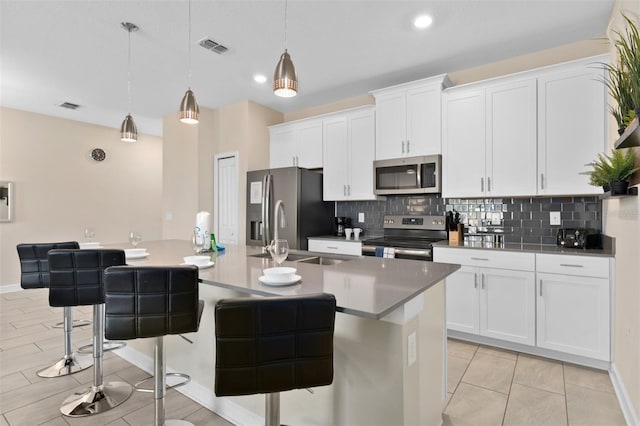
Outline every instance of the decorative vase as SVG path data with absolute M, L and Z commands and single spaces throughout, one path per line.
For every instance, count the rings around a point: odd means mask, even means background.
M 627 181 L 624 181 L 620 182 L 611 182 L 610 187 L 611 185 L 611 195 L 626 195 L 628 190 L 628 186 L 629 182 Z

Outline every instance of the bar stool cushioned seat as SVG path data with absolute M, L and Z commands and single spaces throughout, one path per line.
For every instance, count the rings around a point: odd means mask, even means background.
M 66 416 L 79 417 L 97 414 L 104 412 L 121 404 L 133 393 L 133 387 L 127 383 L 121 382 L 103 383 L 104 306 L 105 301 L 103 278 L 105 269 L 110 266 L 125 264 L 125 254 L 123 250 L 107 249 L 91 249 L 65 250 L 55 249 L 48 252 L 50 275 L 50 284 L 49 301 L 51 306 L 82 306 L 93 305 L 93 348 L 94 370 L 92 386 L 87 390 L 73 394 L 64 401 L 59 411 Z
M 20 261 L 21 273 L 21 285 L 22 289 L 50 288 L 50 275 L 48 257 L 48 252 L 53 249 L 79 249 L 79 244 L 74 241 L 69 242 L 17 244 L 17 250 Z M 89 368 L 93 364 L 91 356 L 78 355 L 72 351 L 71 335 L 73 326 L 72 305 L 55 305 L 63 307 L 64 317 L 63 325 L 64 331 L 64 355 L 58 362 L 37 372 L 37 376 L 49 378 L 64 376 Z M 82 320 L 81 324 L 85 325 L 91 322 Z
M 155 425 L 190 424 L 183 421 L 165 419 L 164 399 L 166 395 L 166 360 L 163 337 L 167 335 L 194 332 L 198 331 L 200 320 L 205 302 L 199 300 L 199 287 L 198 268 L 190 265 L 172 267 L 137 267 L 129 266 L 108 268 L 105 272 L 106 324 L 106 337 L 110 339 L 120 339 L 124 340 L 155 337 L 154 354 L 154 371 Z
M 217 302 L 215 308 L 216 355 L 215 376 L 215 392 L 217 396 L 231 396 L 264 393 L 266 397 L 266 425 L 279 425 L 279 392 L 332 384 L 333 378 L 333 343 L 336 303 L 335 296 L 328 294 L 306 296 L 224 299 Z

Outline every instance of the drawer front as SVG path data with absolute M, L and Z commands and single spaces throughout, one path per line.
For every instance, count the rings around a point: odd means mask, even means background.
M 308 239 L 308 250 L 314 252 L 330 253 L 348 255 L 360 256 L 362 253 L 361 242 L 357 241 L 338 241 L 324 240 Z
M 524 271 L 535 271 L 535 255 L 532 253 L 522 253 L 488 250 L 463 249 L 439 247 L 434 247 L 434 262 L 455 263 L 463 265 Z
M 569 275 L 597 277 L 602 278 L 609 278 L 609 258 L 603 257 L 562 255 L 536 254 L 537 270 L 539 272 Z

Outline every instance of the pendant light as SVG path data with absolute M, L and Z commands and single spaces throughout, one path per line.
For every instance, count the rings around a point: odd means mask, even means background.
M 285 51 L 281 56 L 274 73 L 274 79 L 273 86 L 274 94 L 281 97 L 291 97 L 296 96 L 298 88 L 298 83 L 295 68 L 287 49 L 287 0 L 285 0 Z
M 131 32 L 136 31 L 140 28 L 136 25 L 129 22 L 122 22 L 121 25 L 124 30 L 128 31 L 128 71 L 127 75 L 128 85 L 128 104 L 129 112 L 121 124 L 121 140 L 127 142 L 136 142 L 138 137 L 136 125 L 130 112 L 131 108 L 131 72 L 130 74 L 131 66 Z
M 192 76 L 191 71 L 191 0 L 189 0 L 189 13 L 188 36 L 189 45 L 188 43 L 189 61 L 189 87 L 182 99 L 180 105 L 179 117 L 181 122 L 188 124 L 197 124 L 199 121 L 199 108 L 192 90 L 191 89 L 191 80 Z

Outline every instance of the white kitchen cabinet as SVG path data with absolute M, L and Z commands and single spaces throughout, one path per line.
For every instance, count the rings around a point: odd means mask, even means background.
M 608 112 L 604 71 L 597 63 L 609 60 L 605 58 L 593 58 L 564 65 L 538 78 L 538 155 L 537 194 L 542 195 L 601 194 L 601 188 L 589 185 L 589 176 L 578 173 L 590 170 L 586 165 L 595 159 L 597 154 L 607 150 L 608 134 L 607 130 Z
M 295 166 L 313 169 L 323 167 L 323 124 L 321 119 L 309 119 L 276 125 L 269 127 L 270 133 L 270 167 L 273 168 Z
M 610 360 L 610 304 L 609 259 L 588 257 L 538 254 L 537 287 L 537 345 L 540 347 L 607 361 Z
M 530 253 L 501 253 L 478 250 L 435 248 L 434 253 L 434 262 L 457 263 L 462 265 L 460 270 L 446 278 L 446 296 L 447 328 L 453 330 L 529 345 L 535 345 L 535 264 L 534 255 Z
M 308 251 L 313 252 L 329 253 L 347 255 L 358 256 L 362 256 L 362 246 L 361 241 L 351 240 L 340 240 L 336 239 L 329 240 L 325 239 L 309 238 L 308 243 Z
M 373 165 L 375 149 L 375 114 L 372 107 L 364 107 L 333 115 L 324 119 L 324 142 L 323 197 L 325 201 L 362 200 L 368 200 L 377 199 L 374 193 L 373 170 Z
M 480 197 L 515 196 L 536 194 L 536 79 L 508 80 L 504 82 L 451 90 L 443 95 L 443 162 L 444 181 L 443 196 L 452 197 Z
M 376 142 L 375 160 L 413 156 L 441 154 L 441 97 L 442 87 L 451 84 L 445 74 L 438 76 L 371 92 L 376 100 Z

